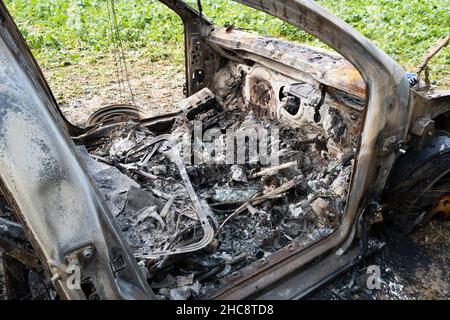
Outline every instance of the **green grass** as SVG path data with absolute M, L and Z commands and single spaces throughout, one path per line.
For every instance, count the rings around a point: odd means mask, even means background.
M 102 0 L 5 0 L 7 6 L 38 60 L 46 68 L 78 63 L 94 63 L 109 53 L 112 48 L 110 37 L 107 2 Z M 419 64 L 426 49 L 441 37 L 450 35 L 450 0 L 428 0 L 424 1 L 410 0 L 319 0 L 317 2 L 339 16 L 384 50 L 408 70 L 413 70 Z M 181 20 L 157 0 L 116 0 L 115 4 L 121 37 L 126 48 L 140 51 L 149 61 L 168 60 L 179 63 L 183 61 L 183 41 Z M 277 36 L 291 40 L 321 46 L 319 41 L 297 29 L 277 19 L 229 0 L 203 0 L 204 14 L 219 25 L 232 23 L 239 27 L 251 29 L 261 34 Z M 439 85 L 450 86 L 450 48 L 446 47 L 432 62 L 432 77 L 438 80 Z M 194 0 L 187 1 L 194 4 Z

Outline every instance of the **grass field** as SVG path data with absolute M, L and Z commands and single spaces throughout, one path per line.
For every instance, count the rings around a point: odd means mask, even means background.
M 110 39 L 110 35 L 107 0 L 5 0 L 6 4 L 37 58 L 44 68 L 50 68 L 82 63 L 93 64 L 107 55 L 113 47 Z M 320 4 L 336 14 L 378 45 L 408 70 L 413 70 L 421 61 L 424 51 L 438 39 L 450 34 L 450 0 L 428 0 L 424 1 L 408 0 L 317 0 Z M 156 0 L 116 0 L 115 5 L 120 34 L 124 44 L 130 50 L 139 51 L 141 57 L 154 61 L 168 60 L 181 64 L 183 57 L 182 27 L 181 22 L 170 10 Z M 230 23 L 264 34 L 282 37 L 292 40 L 320 46 L 318 41 L 293 27 L 265 14 L 238 4 L 230 0 L 202 0 L 205 15 L 219 25 Z M 450 86 L 450 48 L 446 47 L 432 62 L 432 76 L 438 84 L 446 87 Z M 189 3 L 195 4 L 195 0 L 190 0 Z

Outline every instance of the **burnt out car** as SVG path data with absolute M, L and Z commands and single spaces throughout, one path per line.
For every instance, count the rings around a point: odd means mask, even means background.
M 74 126 L 64 117 L 40 69 L 3 3 L 0 7 L 0 102 L 0 162 L 1 192 L 0 245 L 7 292 L 10 298 L 32 297 L 72 299 L 293 299 L 304 297 L 381 246 L 371 235 L 371 225 L 392 222 L 401 232 L 408 233 L 433 218 L 449 215 L 450 129 L 450 94 L 432 89 L 428 83 L 409 77 L 397 63 L 347 24 L 312 1 L 304 0 L 237 1 L 283 20 L 315 36 L 338 53 L 244 32 L 233 26 L 219 27 L 181 0 L 160 0 L 183 19 L 185 34 L 186 99 L 179 102 L 179 111 L 148 118 L 135 106 L 112 106 L 94 112 L 84 127 Z

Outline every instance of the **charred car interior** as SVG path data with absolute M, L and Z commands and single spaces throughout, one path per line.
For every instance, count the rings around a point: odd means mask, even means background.
M 0 111 L 0 248 L 8 296 L 15 299 L 27 294 L 46 299 L 301 299 L 383 245 L 370 234 L 372 224 L 393 223 L 405 234 L 433 219 L 450 217 L 450 93 L 433 89 L 428 82 L 409 78 L 396 62 L 344 22 L 310 0 L 272 1 L 237 0 L 298 27 L 326 43 L 334 52 L 245 32 L 234 26 L 216 27 L 198 10 L 179 0 L 160 0 L 182 19 L 185 32 L 185 99 L 177 104 L 179 111 L 148 118 L 138 106 L 116 105 L 95 111 L 83 127 L 73 125 L 63 116 L 39 67 L 2 2 L 0 8 L 0 66 L 1 70 Z

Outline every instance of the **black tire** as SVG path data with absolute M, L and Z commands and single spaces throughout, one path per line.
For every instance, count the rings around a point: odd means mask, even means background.
M 417 227 L 421 226 L 428 221 L 429 215 L 436 200 L 442 195 L 450 192 L 450 137 L 449 133 L 441 131 L 436 135 L 425 149 L 421 150 L 410 150 L 401 158 L 397 162 L 393 168 L 385 195 L 386 202 L 393 211 L 387 218 L 400 228 L 404 234 L 410 233 Z

